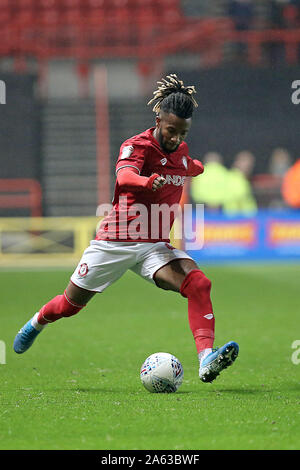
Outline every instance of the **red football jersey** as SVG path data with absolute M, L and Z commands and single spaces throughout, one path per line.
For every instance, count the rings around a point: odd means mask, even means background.
M 141 176 L 150 177 L 154 172 L 164 177 L 166 181 L 163 187 L 155 191 L 142 188 L 132 192 L 122 189 L 116 180 L 112 211 L 102 220 L 95 240 L 143 242 L 169 241 L 169 234 L 178 211 L 184 184 L 188 171 L 189 164 L 191 160 L 187 144 L 183 141 L 174 153 L 165 153 L 153 135 L 154 127 L 128 139 L 122 145 L 116 167 L 116 172 L 122 168 L 127 167 L 135 168 Z

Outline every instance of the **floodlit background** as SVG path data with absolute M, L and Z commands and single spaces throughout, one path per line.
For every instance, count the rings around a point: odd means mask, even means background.
M 191 156 L 202 159 L 207 165 L 206 177 L 187 184 L 184 202 L 205 203 L 207 217 L 213 216 L 208 225 L 203 253 L 194 253 L 196 258 L 210 260 L 246 258 L 293 258 L 300 255 L 300 220 L 296 209 L 282 196 L 282 178 L 299 156 L 300 135 L 298 131 L 299 112 L 298 101 L 300 18 L 299 1 L 155 0 L 0 0 L 0 77 L 1 81 L 0 180 L 0 221 L 1 241 L 0 264 L 74 263 L 95 230 L 97 205 L 111 202 L 114 185 L 114 168 L 121 141 L 154 125 L 154 115 L 147 105 L 158 80 L 167 73 L 176 73 L 187 84 L 195 85 L 199 104 L 188 139 Z M 252 217 L 249 224 L 236 220 L 237 213 Z M 221 180 L 220 170 L 234 170 Z M 32 217 L 36 219 L 17 220 L 10 217 Z M 270 224 L 267 212 L 275 210 Z M 219 217 L 223 225 L 216 227 Z

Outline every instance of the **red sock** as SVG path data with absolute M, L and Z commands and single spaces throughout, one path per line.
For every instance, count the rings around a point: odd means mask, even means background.
M 42 307 L 40 311 L 37 319 L 38 323 L 42 324 L 46 324 L 50 322 L 53 322 L 63 317 L 68 317 L 73 315 L 79 312 L 85 305 L 79 305 L 74 302 L 68 298 L 68 297 L 65 291 L 63 295 L 59 295 L 55 297 Z
M 182 296 L 188 298 L 188 314 L 189 324 L 195 340 L 196 348 L 198 353 L 203 350 L 208 348 L 212 348 L 214 340 L 215 321 L 213 313 L 213 309 L 210 296 L 211 283 L 201 270 L 195 269 L 190 272 L 185 278 L 180 289 Z

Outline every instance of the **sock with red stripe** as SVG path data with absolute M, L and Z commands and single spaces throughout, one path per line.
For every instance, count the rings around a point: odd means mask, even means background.
M 36 319 L 38 324 L 43 325 L 54 322 L 61 318 L 71 316 L 76 314 L 86 305 L 79 305 L 74 302 L 68 298 L 68 297 L 65 291 L 63 295 L 59 295 L 55 297 L 42 307 L 39 312 Z
M 211 282 L 200 269 L 194 269 L 185 278 L 180 289 L 181 296 L 188 298 L 188 317 L 190 328 L 193 334 L 198 355 L 200 362 L 212 349 L 214 340 L 215 322 L 210 294 L 211 288 Z

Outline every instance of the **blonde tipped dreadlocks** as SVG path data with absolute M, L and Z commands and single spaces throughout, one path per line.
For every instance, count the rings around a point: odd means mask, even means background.
M 154 113 L 159 113 L 161 110 L 167 113 L 173 113 L 179 117 L 187 119 L 187 118 L 191 117 L 194 110 L 198 105 L 193 95 L 197 93 L 194 86 L 184 86 L 183 81 L 179 80 L 175 74 L 171 74 L 161 81 L 157 82 L 159 86 L 157 90 L 153 92 L 154 97 L 147 103 L 149 105 L 155 102 L 153 109 Z

